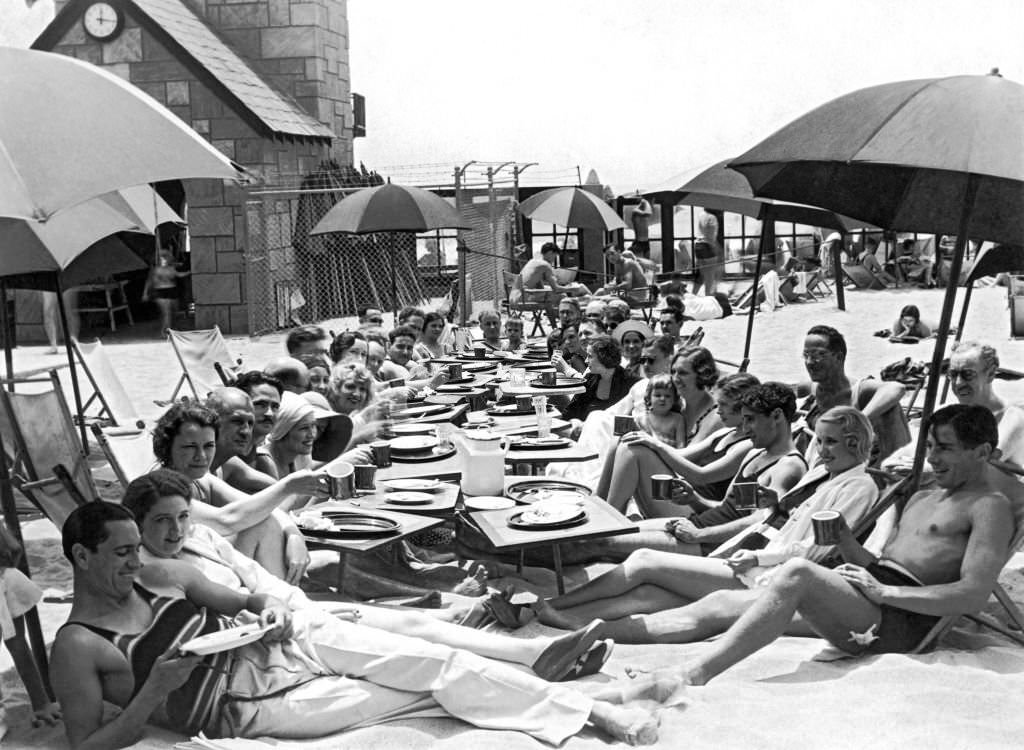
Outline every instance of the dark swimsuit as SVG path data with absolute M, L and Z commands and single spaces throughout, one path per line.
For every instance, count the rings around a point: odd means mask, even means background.
M 148 677 L 155 661 L 170 648 L 171 644 L 221 630 L 229 624 L 228 620 L 196 606 L 186 599 L 159 596 L 136 584 L 135 591 L 150 605 L 153 615 L 150 624 L 141 632 L 133 634 L 121 634 L 83 622 L 71 621 L 64 624 L 61 629 L 73 625 L 84 627 L 111 643 L 125 655 L 131 667 L 134 680 L 133 699 Z M 223 693 L 231 651 L 208 655 L 182 686 L 168 694 L 165 703 L 168 727 L 190 735 L 203 731 L 209 734 L 216 724 L 220 697 Z
M 724 457 L 732 446 L 746 437 L 738 435 L 736 428 L 726 428 L 723 434 L 717 439 L 713 440 L 707 449 L 701 453 L 691 458 L 692 462 L 702 466 L 706 466 Z M 732 480 L 732 476 L 725 479 L 703 485 L 695 486 L 695 490 L 702 496 L 712 500 L 723 500 Z
M 913 651 L 942 617 L 924 614 L 882 604 L 881 608 L 881 619 L 875 634 L 877 638 L 864 650 L 869 653 L 905 653 Z M 879 560 L 867 566 L 866 570 L 883 585 L 921 587 L 922 583 L 904 571 L 890 565 L 884 560 Z

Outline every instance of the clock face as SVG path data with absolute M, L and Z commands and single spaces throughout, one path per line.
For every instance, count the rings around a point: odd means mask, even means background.
M 107 2 L 96 2 L 89 6 L 84 13 L 83 21 L 86 32 L 95 39 L 104 40 L 112 38 L 120 31 L 123 24 L 123 17 L 120 11 Z

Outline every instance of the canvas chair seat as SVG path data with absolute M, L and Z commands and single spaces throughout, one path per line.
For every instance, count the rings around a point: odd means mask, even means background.
M 153 470 L 158 464 L 152 448 L 152 436 L 144 432 L 133 434 L 120 434 L 116 431 L 105 430 L 94 423 L 91 428 L 101 450 L 109 463 L 114 477 L 125 489 L 132 480 Z
M 523 288 L 521 274 L 501 270 L 502 280 L 506 296 L 506 304 L 509 315 L 521 316 L 525 313 L 531 316 L 533 325 L 529 336 L 546 335 L 543 324 L 543 315 L 549 310 L 557 308 L 558 300 L 560 296 L 548 289 L 538 290 L 528 290 Z
M 116 371 L 109 359 L 101 342 L 98 338 L 95 342 L 84 342 L 72 340 L 73 349 L 93 390 L 92 394 L 83 404 L 82 410 L 84 418 L 104 421 L 116 426 L 128 427 L 141 425 L 141 420 Z M 98 412 L 92 417 L 88 416 L 88 409 L 95 404 L 99 406 Z
M 654 285 L 617 291 L 616 295 L 628 303 L 631 311 L 639 311 L 644 322 L 650 325 L 655 307 L 657 303 L 659 292 L 658 287 Z
M 843 264 L 842 267 L 844 277 L 849 280 L 859 289 L 883 289 L 887 288 L 884 282 L 859 263 Z
M 188 385 L 194 398 L 198 400 L 204 399 L 210 391 L 225 385 L 229 385 L 237 375 L 242 361 L 232 356 L 218 326 L 211 329 L 202 329 L 191 331 L 179 331 L 168 329 L 168 338 L 182 369 L 182 374 L 168 402 L 173 402 L 184 385 Z

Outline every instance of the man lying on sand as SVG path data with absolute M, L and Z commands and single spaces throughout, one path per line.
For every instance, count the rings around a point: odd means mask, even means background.
M 657 679 L 675 678 L 686 684 L 703 684 L 784 634 L 817 635 L 850 654 L 912 651 L 941 617 L 977 611 L 985 605 L 1006 559 L 1015 524 L 1009 500 L 990 485 L 985 467 L 997 440 L 995 418 L 983 407 L 955 405 L 938 410 L 930 419 L 929 456 L 939 488 L 912 495 L 878 557 L 863 547 L 844 529 L 838 548 L 845 562 L 832 570 L 802 559 L 789 560 L 774 576 L 762 596 L 691 664 L 657 671 Z
M 134 743 L 149 720 L 180 732 L 225 736 L 320 737 L 431 707 L 480 727 L 522 731 L 554 745 L 581 731 L 588 722 L 614 738 L 636 745 L 656 742 L 658 719 L 649 710 L 623 702 L 666 697 L 667 685 L 654 680 L 623 687 L 602 685 L 592 697 L 468 652 L 360 626 L 315 610 L 292 611 L 271 596 L 241 593 L 216 584 L 189 564 L 167 559 L 161 566 L 142 566 L 139 559 L 140 535 L 131 512 L 118 504 L 96 501 L 75 509 L 62 528 L 62 547 L 73 568 L 73 604 L 68 620 L 56 636 L 51 659 L 51 680 L 63 711 L 70 748 L 118 748 Z M 197 636 L 220 632 L 245 621 L 267 629 L 260 641 L 206 656 L 181 655 L 180 645 Z M 104 701 L 121 706 L 122 712 L 104 722 Z

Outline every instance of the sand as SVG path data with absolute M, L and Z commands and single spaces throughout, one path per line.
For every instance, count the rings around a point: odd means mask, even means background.
M 716 748 L 725 747 L 790 748 L 797 745 L 836 748 L 894 747 L 917 748 L 953 747 L 1016 748 L 1024 734 L 1024 716 L 1016 709 L 1024 694 L 1024 649 L 964 626 L 948 637 L 939 651 L 923 656 L 895 655 L 829 662 L 813 660 L 826 649 L 819 639 L 783 638 L 706 687 L 689 690 L 687 706 L 663 712 L 660 747 Z M 897 345 L 871 335 L 890 326 L 903 304 L 918 304 L 925 320 L 937 321 L 942 297 L 937 290 L 904 289 L 887 291 L 847 291 L 847 312 L 835 310 L 834 300 L 793 305 L 776 312 L 756 316 L 750 371 L 764 379 L 801 380 L 801 334 L 811 325 L 824 323 L 844 331 L 849 347 L 848 372 L 855 376 L 878 372 L 882 366 L 901 358 L 928 359 L 931 344 Z M 478 731 L 453 720 L 419 719 L 386 724 L 319 741 L 298 743 L 267 741 L 277 747 L 330 748 L 539 748 L 543 745 L 519 733 Z M 177 379 L 176 363 L 167 342 L 134 340 L 131 329 L 103 341 L 141 415 L 150 419 L 162 412 L 152 399 L 169 397 Z M 1005 288 L 977 289 L 964 334 L 994 343 L 1005 366 L 1024 370 L 1024 343 L 1010 340 Z M 0 651 L 0 670 L 10 728 L 2 747 L 65 747 L 62 727 L 32 730 L 28 724 L 29 706 L 7 651 Z M 70 570 L 61 557 L 57 531 L 44 519 L 24 524 L 33 579 L 57 595 L 70 590 Z M 682 646 L 618 646 L 602 674 L 588 679 L 598 682 L 622 675 L 625 665 L 653 668 L 684 661 L 707 645 Z M 706 345 L 721 358 L 740 361 L 746 318 L 732 318 L 704 323 Z M 255 339 L 229 338 L 229 349 L 254 367 L 283 352 L 283 333 Z M 62 362 L 62 357 L 45 354 L 45 347 L 22 347 L 15 351 L 15 369 L 22 370 Z M 67 603 L 44 602 L 38 607 L 48 643 L 70 609 Z M 1019 604 L 1024 601 L 1024 555 L 1016 555 L 1004 572 L 1003 581 Z M 187 738 L 152 727 L 135 748 L 166 748 Z M 564 744 L 570 750 L 607 747 L 607 742 L 590 730 Z M 1024 381 L 998 384 L 1000 391 L 1013 401 L 1024 401 Z M 538 574 L 533 585 L 520 583 L 520 587 L 542 593 L 552 589 L 550 575 Z M 572 569 L 570 581 L 580 581 L 602 568 Z M 533 624 L 516 634 L 526 638 L 545 629 Z M 340 331 L 344 322 L 332 322 L 330 327 Z

